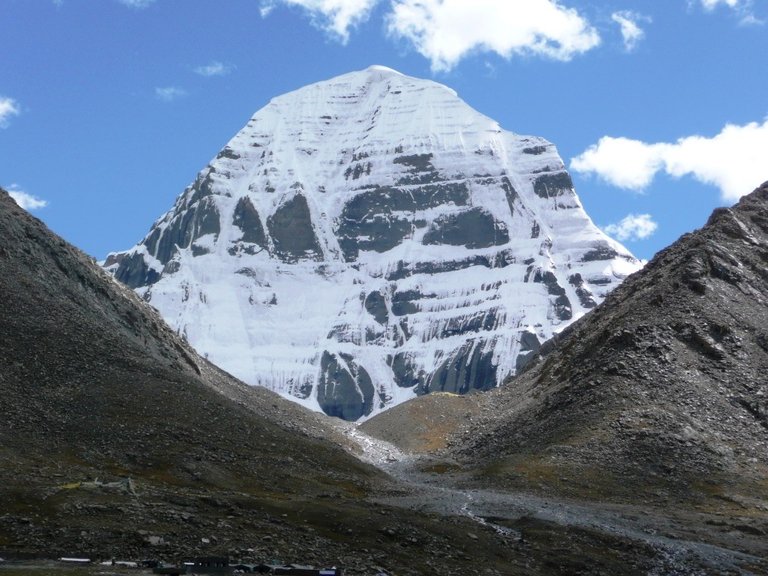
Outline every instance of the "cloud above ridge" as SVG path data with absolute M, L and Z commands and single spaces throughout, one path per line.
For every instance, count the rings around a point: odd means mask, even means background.
M 598 46 L 601 41 L 599 33 L 576 9 L 566 7 L 558 0 L 528 0 L 524 3 L 502 0 L 389 0 L 385 19 L 390 37 L 404 40 L 431 62 L 434 71 L 448 71 L 467 55 L 479 52 L 490 52 L 505 58 L 516 56 L 536 56 L 566 61 Z M 266 18 L 278 5 L 303 8 L 315 24 L 346 44 L 353 28 L 368 19 L 374 7 L 384 0 L 261 0 L 261 15 Z
M 172 86 L 166 87 L 155 87 L 155 96 L 159 99 L 165 102 L 171 102 L 187 95 L 187 92 L 183 89 L 178 87 Z
M 704 9 L 709 11 L 714 10 L 717 6 L 722 5 L 732 8 L 738 8 L 746 6 L 752 3 L 744 0 L 700 0 L 701 4 Z
M 49 203 L 47 201 L 36 197 L 20 189 L 17 184 L 12 184 L 7 189 L 8 193 L 20 207 L 28 211 L 30 211 L 46 207 Z
M 506 0 L 475 0 L 471 3 L 460 0 L 394 0 L 388 19 L 388 31 L 394 36 L 406 39 L 421 54 L 430 60 L 433 70 L 448 71 L 467 55 L 476 52 L 493 52 L 506 59 L 516 55 L 534 55 L 560 60 L 569 60 L 579 54 L 589 51 L 600 44 L 600 35 L 575 9 L 567 8 L 554 0 L 528 0 L 525 4 Z
M 267 17 L 278 4 L 302 8 L 308 12 L 314 24 L 335 36 L 344 44 L 348 41 L 351 29 L 367 19 L 371 10 L 380 0 L 261 0 L 261 17 Z
M 118 0 L 118 2 L 126 6 L 137 9 L 142 9 L 147 7 L 154 3 L 157 0 Z
M 719 188 L 722 198 L 727 201 L 734 201 L 747 194 L 768 179 L 768 118 L 763 123 L 753 122 L 743 125 L 727 124 L 716 136 L 706 137 L 697 135 L 681 138 L 673 143 L 647 143 L 629 138 L 605 136 L 581 154 L 571 160 L 570 169 L 583 174 L 594 174 L 613 186 L 638 191 L 647 187 L 658 173 L 663 172 L 675 178 L 690 176 L 699 182 Z
M 651 236 L 659 226 L 652 218 L 651 214 L 629 214 L 619 222 L 604 227 L 604 232 L 620 241 L 629 241 L 645 239 Z
M 705 12 L 711 13 L 721 6 L 731 9 L 736 15 L 740 17 L 740 23 L 743 25 L 761 25 L 766 23 L 754 14 L 754 0 L 698 0 Z M 694 3 L 693 0 L 689 0 L 689 4 Z

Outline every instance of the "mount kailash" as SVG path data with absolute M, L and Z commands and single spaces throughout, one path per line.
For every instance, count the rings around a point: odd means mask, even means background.
M 247 383 L 267 387 L 316 410 L 349 420 L 363 419 L 417 395 L 437 391 L 465 393 L 474 388 L 490 388 L 521 368 L 547 339 L 596 305 L 640 264 L 625 248 L 601 232 L 585 213 L 555 147 L 543 138 L 515 135 L 465 104 L 451 89 L 431 81 L 412 78 L 378 65 L 281 95 L 259 110 L 131 250 L 109 254 L 104 266 L 151 303 L 201 354 Z

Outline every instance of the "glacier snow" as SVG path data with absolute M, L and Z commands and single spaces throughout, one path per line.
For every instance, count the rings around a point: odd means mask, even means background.
M 120 280 L 137 290 L 205 357 L 249 384 L 264 386 L 315 410 L 350 420 L 362 420 L 416 395 L 436 391 L 465 392 L 493 387 L 524 365 L 541 343 L 595 306 L 640 264 L 625 248 L 601 232 L 586 215 L 555 147 L 542 138 L 513 134 L 465 104 L 451 89 L 431 81 L 412 78 L 378 65 L 278 96 L 252 117 L 132 250 L 110 254 L 104 265 Z

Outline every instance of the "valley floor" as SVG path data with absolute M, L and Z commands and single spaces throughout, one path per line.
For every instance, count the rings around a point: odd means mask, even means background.
M 748 518 L 740 519 L 678 508 L 581 501 L 550 495 L 490 489 L 478 486 L 454 463 L 429 455 L 406 453 L 389 443 L 369 436 L 354 426 L 344 424 L 345 432 L 361 448 L 361 458 L 379 467 L 401 483 L 402 491 L 379 499 L 378 503 L 430 514 L 466 517 L 476 523 L 476 530 L 465 535 L 469 541 L 490 538 L 504 540 L 529 562 L 532 571 L 556 574 L 613 574 L 690 575 L 720 574 L 747 575 L 768 574 L 768 545 L 761 528 L 751 525 Z

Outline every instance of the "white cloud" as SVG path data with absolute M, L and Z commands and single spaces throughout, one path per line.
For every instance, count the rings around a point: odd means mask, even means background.
M 157 98 L 166 102 L 170 102 L 175 100 L 186 95 L 186 91 L 180 88 L 171 86 L 169 87 L 159 87 L 155 88 L 155 94 Z
M 712 12 L 721 5 L 731 9 L 740 17 L 740 24 L 745 25 L 763 25 L 765 22 L 755 16 L 753 9 L 754 0 L 700 0 L 701 5 L 705 11 Z M 689 0 L 689 3 L 694 1 Z
M 412 43 L 418 52 L 430 60 L 433 70 L 449 70 L 468 54 L 475 52 L 493 52 L 507 59 L 515 55 L 535 55 L 561 60 L 568 60 L 599 45 L 601 36 L 576 10 L 563 6 L 556 0 L 528 0 L 524 3 L 504 0 L 392 0 L 392 11 L 388 18 L 389 33 Z
M 21 111 L 19 105 L 14 99 L 0 96 L 0 128 L 6 127 L 10 118 L 19 115 Z
M 261 0 L 261 13 L 262 17 L 268 16 L 277 4 L 283 4 L 302 8 L 308 12 L 316 25 L 338 37 L 344 43 L 348 42 L 350 30 L 367 19 L 373 7 L 377 4 L 379 0 Z
M 650 184 L 657 171 L 661 169 L 663 163 L 659 149 L 659 145 L 650 145 L 643 142 L 621 137 L 617 138 L 606 136 L 601 138 L 597 144 L 591 146 L 584 152 L 571 160 L 571 169 L 581 173 L 594 173 L 613 185 L 626 189 L 641 190 Z
M 17 184 L 13 184 L 7 188 L 9 194 L 21 208 L 30 211 L 46 207 L 48 202 L 25 192 L 20 189 Z
M 629 52 L 633 51 L 637 46 L 640 41 L 644 38 L 645 34 L 644 30 L 640 27 L 639 22 L 643 21 L 650 22 L 650 18 L 631 11 L 620 11 L 612 14 L 611 19 L 619 25 L 625 48 Z
M 628 241 L 644 239 L 649 237 L 657 230 L 658 224 L 652 218 L 651 214 L 629 214 L 620 221 L 620 222 L 608 225 L 603 229 L 606 233 L 620 241 Z
M 752 3 L 744 0 L 701 0 L 701 4 L 704 8 L 706 10 L 710 11 L 715 9 L 719 5 L 724 5 L 731 8 L 738 8 L 743 7 L 747 5 Z
M 229 74 L 232 71 L 233 67 L 218 61 L 214 61 L 209 64 L 196 67 L 193 72 L 205 77 L 222 76 Z
M 724 200 L 733 201 L 748 193 L 768 179 L 768 118 L 762 124 L 754 122 L 742 126 L 727 124 L 719 134 L 709 138 L 697 135 L 682 138 L 673 143 L 650 143 L 624 138 L 604 137 L 581 154 L 571 160 L 571 169 L 584 174 L 595 174 L 611 184 L 626 189 L 641 190 L 650 184 L 657 173 L 662 171 L 673 177 L 691 176 L 700 182 L 718 187 Z
M 146 8 L 152 4 L 157 0 L 118 0 L 118 2 L 129 7 L 139 9 Z

